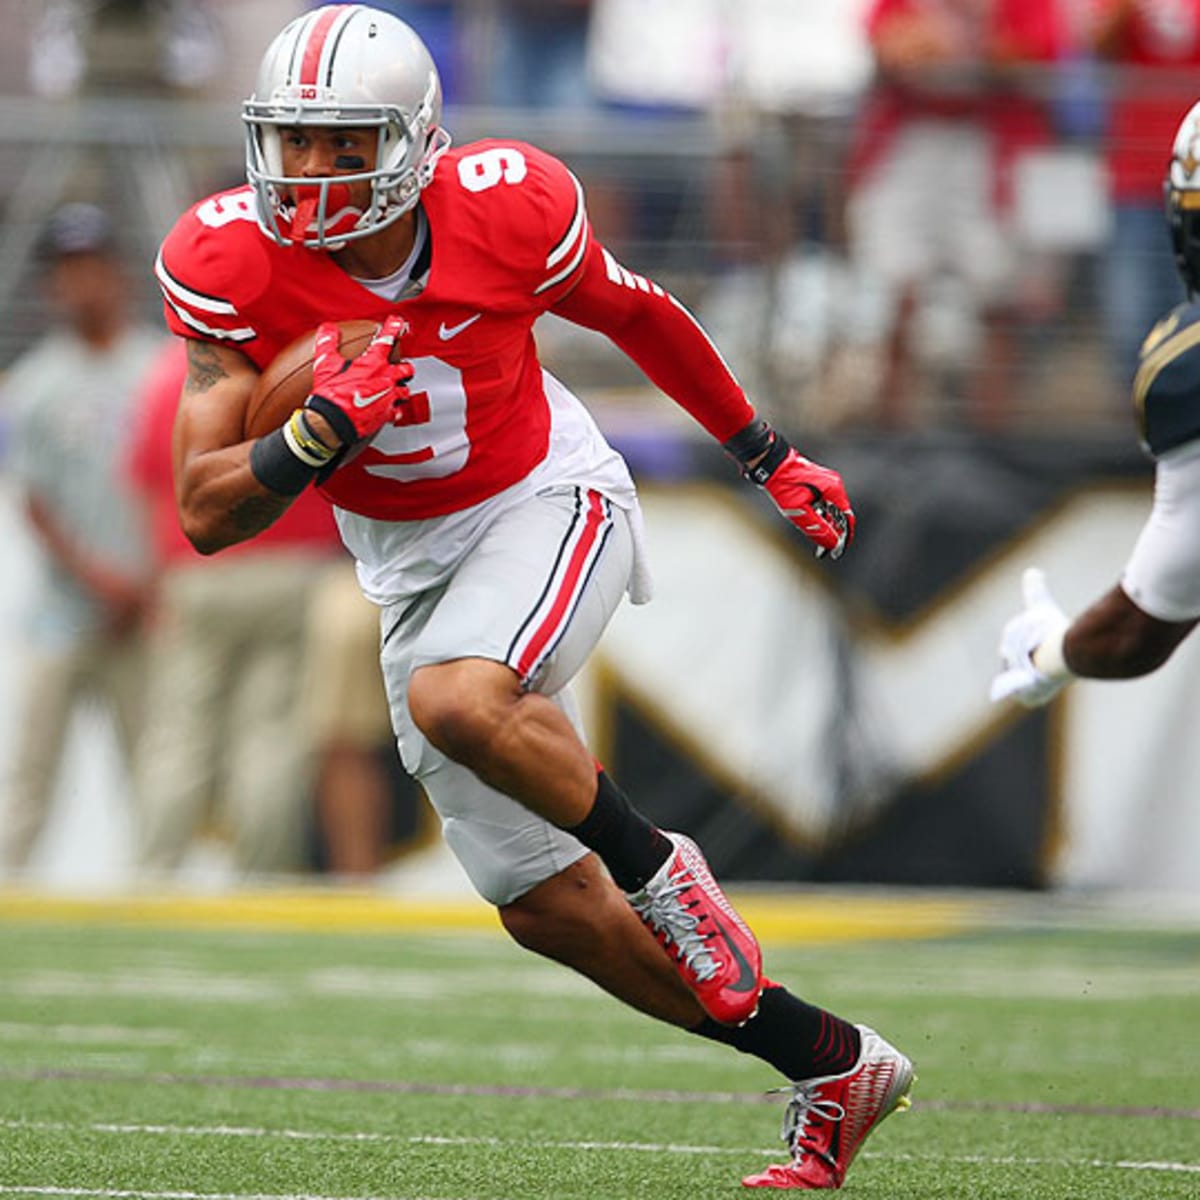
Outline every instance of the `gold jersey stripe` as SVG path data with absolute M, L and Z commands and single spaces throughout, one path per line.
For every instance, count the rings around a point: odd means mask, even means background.
M 1142 362 L 1135 377 L 1133 389 L 1134 403 L 1139 421 L 1144 429 L 1146 396 L 1161 370 L 1187 351 L 1200 343 L 1200 323 L 1196 323 L 1173 335 L 1154 349 Z

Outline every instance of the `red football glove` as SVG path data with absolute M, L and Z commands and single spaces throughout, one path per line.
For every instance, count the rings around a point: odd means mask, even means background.
M 355 358 L 345 359 L 340 352 L 338 326 L 332 322 L 319 325 L 315 338 L 313 368 L 313 390 L 303 406 L 323 416 L 344 445 L 350 446 L 373 437 L 384 425 L 398 421 L 403 403 L 409 399 L 407 383 L 413 376 L 413 365 L 406 361 L 391 363 L 390 356 L 399 335 L 406 331 L 407 323 L 399 314 L 390 314 L 365 350 Z
M 834 559 L 839 559 L 854 536 L 855 518 L 841 476 L 834 470 L 821 466 L 789 448 L 784 458 L 762 485 L 785 517 L 817 546 L 816 555 L 819 559 L 827 553 Z
M 791 447 L 785 438 L 764 421 L 754 420 L 722 445 L 739 464 L 745 477 L 766 490 L 784 516 L 817 546 L 816 557 L 839 558 L 854 537 L 855 519 L 840 474 L 802 456 Z

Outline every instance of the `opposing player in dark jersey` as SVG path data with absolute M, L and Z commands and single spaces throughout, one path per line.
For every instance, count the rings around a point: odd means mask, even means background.
M 658 830 L 635 809 L 587 751 L 568 686 L 623 597 L 649 598 L 637 497 L 627 469 L 578 400 L 538 362 L 532 327 L 546 311 L 606 334 L 718 441 L 823 555 L 839 556 L 854 535 L 854 516 L 838 473 L 805 459 L 761 419 L 692 315 L 660 286 L 622 266 L 592 235 L 581 185 L 560 161 L 521 141 L 493 140 L 450 149 L 436 69 L 419 37 L 394 17 L 358 4 L 316 9 L 287 26 L 266 52 L 253 98 L 245 105 L 248 187 L 209 197 L 184 215 L 164 242 L 157 266 L 169 326 L 188 341 L 190 368 L 176 428 L 176 483 L 182 527 L 199 549 L 212 553 L 266 529 L 305 487 L 316 486 L 331 500 L 366 594 L 382 608 L 382 664 L 401 756 L 438 811 L 447 842 L 517 942 L 577 969 L 638 1010 L 765 1059 L 795 1085 L 785 1127 L 792 1159 L 744 1181 L 751 1187 L 835 1189 L 869 1130 L 907 1099 L 912 1063 L 874 1032 L 809 1005 L 763 977 L 760 948 L 686 835 Z M 244 414 L 260 374 L 286 344 L 317 327 L 312 394 L 278 431 L 247 441 Z M 359 358 L 342 358 L 335 321 L 374 319 L 380 331 Z
M 1124 679 L 1147 675 L 1162 666 L 1200 620 L 1200 304 L 1195 300 L 1200 291 L 1200 104 L 1195 105 L 1178 128 L 1165 184 L 1166 214 L 1179 271 L 1190 298 L 1166 314 L 1145 339 L 1132 391 L 1142 447 L 1155 461 L 1154 505 L 1117 584 L 1071 621 L 1054 600 L 1039 568 L 1028 568 L 1023 577 L 1024 609 L 1005 624 L 999 648 L 1003 666 L 992 682 L 992 700 L 1014 699 L 1030 708 L 1046 703 L 1074 678 Z

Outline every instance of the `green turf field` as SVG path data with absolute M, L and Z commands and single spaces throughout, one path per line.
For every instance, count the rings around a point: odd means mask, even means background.
M 533 958 L 487 930 L 421 933 L 153 926 L 108 917 L 92 922 L 0 913 L 0 1196 L 150 1198 L 377 1197 L 455 1200 L 685 1200 L 742 1194 L 738 1178 L 778 1155 L 779 1101 L 762 1094 L 777 1082 L 760 1063 L 638 1017 L 563 970 Z M 863 940 L 823 945 L 767 941 L 767 971 L 803 995 L 876 1027 L 917 1060 L 913 1110 L 887 1120 L 849 1174 L 844 1194 L 870 1200 L 962 1198 L 1165 1200 L 1200 1196 L 1200 940 L 1197 932 L 988 928 L 919 940 Z

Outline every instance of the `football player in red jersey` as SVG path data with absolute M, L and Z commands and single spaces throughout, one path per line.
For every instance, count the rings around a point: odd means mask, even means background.
M 182 527 L 199 550 L 212 553 L 266 529 L 310 484 L 331 500 L 366 594 L 382 608 L 382 662 L 400 753 L 439 813 L 447 842 L 517 942 L 579 970 L 634 1008 L 765 1059 L 796 1085 L 786 1130 L 793 1159 L 745 1182 L 754 1187 L 836 1188 L 867 1132 L 907 1097 L 912 1064 L 873 1032 L 805 1003 L 762 976 L 761 951 L 688 837 L 659 830 L 639 814 L 587 751 L 568 687 L 623 596 L 648 598 L 636 495 L 628 471 L 577 399 L 539 364 L 531 328 L 545 311 L 606 334 L 712 435 L 818 549 L 837 558 L 854 535 L 854 517 L 839 475 L 801 456 L 757 415 L 718 352 L 685 308 L 657 284 L 623 267 L 592 235 L 581 185 L 560 161 L 521 141 L 489 140 L 453 149 L 442 126 L 439 75 L 423 43 L 404 22 L 360 4 L 319 7 L 286 26 L 265 53 L 254 95 L 245 105 L 248 187 L 210 197 L 184 215 L 164 242 L 157 266 L 168 324 L 187 341 L 190 365 L 176 428 L 176 484 Z M 317 326 L 312 393 L 277 432 L 246 441 L 243 414 L 260 373 L 293 339 Z M 374 319 L 380 332 L 358 359 L 344 360 L 333 321 Z

